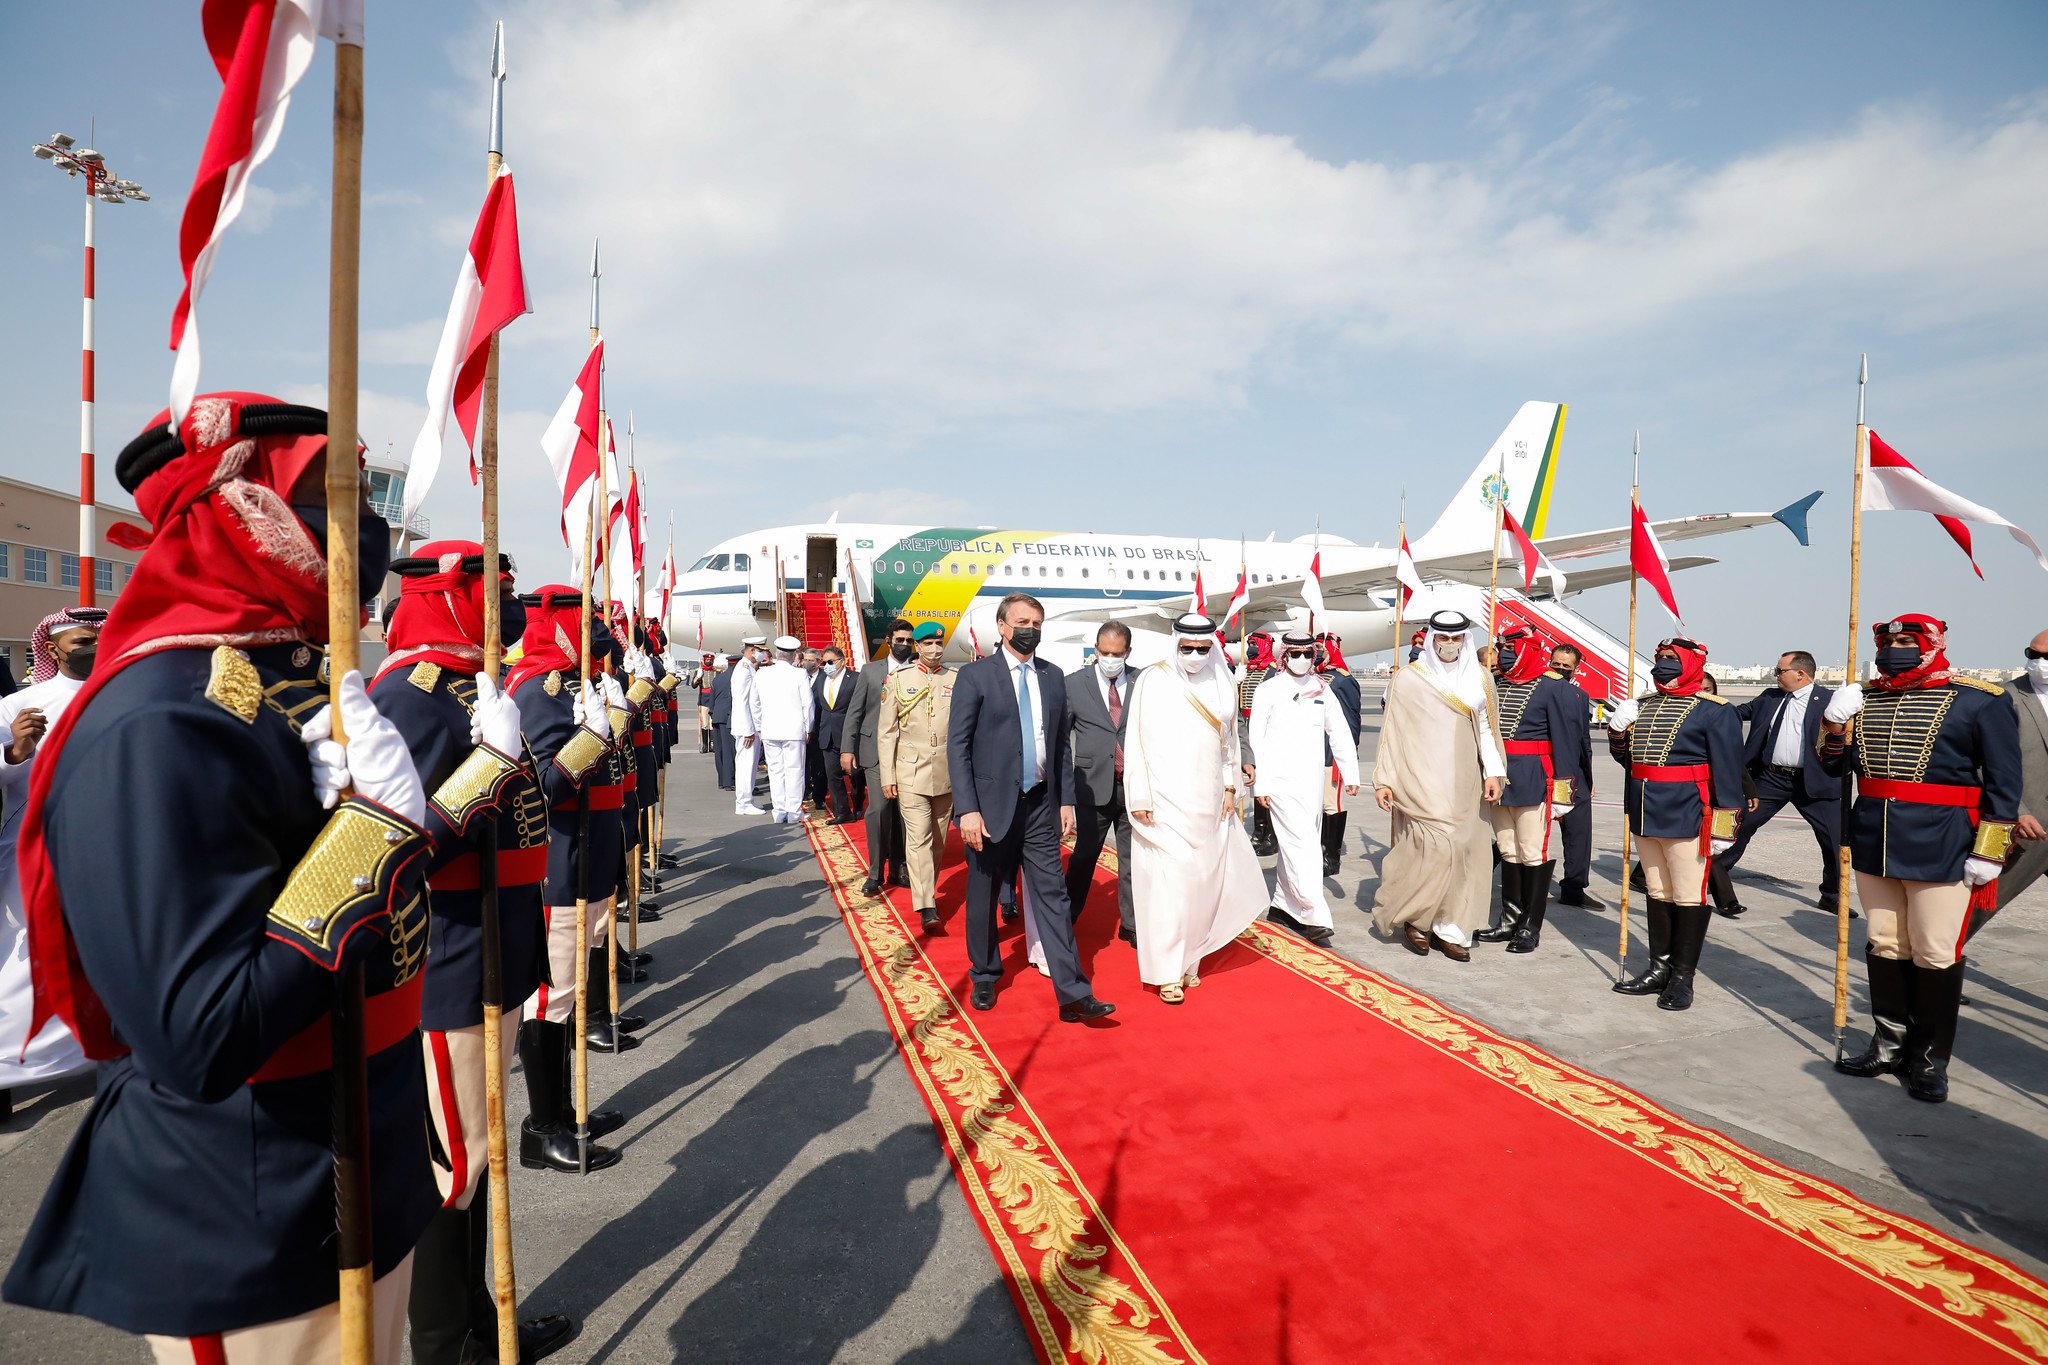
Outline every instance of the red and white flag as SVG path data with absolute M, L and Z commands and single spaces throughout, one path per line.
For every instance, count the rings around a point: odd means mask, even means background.
M 492 182 L 459 272 L 451 304 L 427 384 L 427 418 L 415 442 L 405 484 L 404 513 L 409 519 L 423 504 L 442 460 L 447 422 L 452 410 L 470 457 L 472 483 L 478 474 L 474 452 L 483 382 L 493 335 L 530 309 L 525 295 L 512 176 L 507 168 Z
M 1540 549 L 1517 520 L 1512 512 L 1503 507 L 1504 525 L 1511 534 L 1519 550 L 1523 564 L 1525 593 L 1531 590 L 1539 571 L 1549 579 L 1553 595 L 1561 595 L 1565 588 L 1565 576 L 1541 553 Z
M 1908 510 L 1930 513 L 1963 551 L 1980 579 L 1984 577 L 1974 558 L 1971 532 L 1964 523 L 1971 522 L 2002 527 L 2015 539 L 2027 547 L 2044 570 L 2048 570 L 2048 558 L 2030 535 L 1995 511 L 1964 498 L 1931 481 L 1872 431 L 1869 435 L 1869 463 L 1863 484 L 1862 509 L 1867 511 Z
M 541 444 L 556 477 L 561 496 L 561 531 L 571 554 L 572 580 L 580 580 L 585 530 L 591 519 L 590 497 L 601 487 L 599 415 L 602 403 L 603 341 L 594 342 L 578 377 L 542 435 Z
M 1230 623 L 1236 619 L 1248 603 L 1249 595 L 1248 573 L 1245 566 L 1241 563 L 1240 574 L 1226 610 L 1226 615 L 1221 625 L 1227 628 Z
M 607 417 L 603 425 L 603 464 L 604 510 L 597 563 L 598 567 L 609 566 L 613 590 L 622 601 L 628 595 L 634 558 L 627 512 L 627 491 L 621 480 L 613 425 Z
M 363 33 L 361 0 L 203 0 L 201 16 L 204 41 L 224 84 L 180 223 L 179 246 L 185 285 L 174 310 L 169 345 L 176 354 L 169 398 L 173 425 L 181 424 L 198 389 L 201 361 L 197 303 L 210 275 L 222 237 L 244 207 L 252 174 L 274 151 L 281 136 L 292 91 L 312 63 L 319 37 L 360 47 Z
M 1326 614 L 1321 584 L 1320 552 L 1318 547 L 1313 554 L 1308 571 L 1301 585 L 1301 597 L 1312 618 L 1319 614 Z
M 1669 561 L 1646 516 L 1639 504 L 1632 507 L 1631 564 L 1634 573 L 1652 586 L 1671 615 L 1682 627 L 1682 620 L 1669 579 Z
M 660 605 L 660 620 L 666 630 L 672 594 L 676 586 L 676 569 L 672 541 L 668 546 L 659 576 Z
M 1403 529 L 1395 569 L 1400 599 L 1399 606 L 1404 614 L 1414 596 L 1424 586 L 1411 551 L 1408 540 Z

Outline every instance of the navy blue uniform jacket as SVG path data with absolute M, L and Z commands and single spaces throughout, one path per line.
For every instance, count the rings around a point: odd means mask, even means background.
M 1818 752 L 1831 773 L 1979 788 L 1981 816 L 1985 821 L 2010 822 L 2017 820 L 2022 784 L 2017 715 L 2002 688 L 1968 679 L 1954 679 L 1942 686 L 1898 691 L 1866 690 L 1864 708 L 1853 724 L 1853 744 L 1823 733 Z M 1976 836 L 1966 807 L 1875 797 L 1859 789 L 1848 824 L 1853 866 L 1858 872 L 1898 879 L 1946 883 L 1959 881 Z
M 948 760 L 956 820 L 967 813 L 980 813 L 990 839 L 1002 839 L 1008 831 L 1021 793 L 1021 734 L 1010 654 L 1006 647 L 962 667 L 956 676 L 948 736 Z M 1034 656 L 1032 686 L 1040 694 L 1045 731 L 1045 770 L 1041 777 L 1054 806 L 1075 804 L 1071 746 L 1067 741 L 1066 681 L 1059 670 Z
M 1505 747 L 1508 742 L 1541 742 L 1550 744 L 1552 779 L 1576 778 L 1588 715 L 1581 703 L 1583 694 L 1548 672 L 1522 684 L 1495 679 L 1499 733 Z M 1543 758 L 1535 754 L 1504 753 L 1508 784 L 1499 804 L 1510 807 L 1530 807 L 1544 804 L 1547 796 Z
M 431 830 L 437 845 L 429 864 L 430 943 L 422 1003 L 422 1026 L 438 1033 L 482 1024 L 482 904 L 477 863 L 485 819 L 480 815 L 464 833 L 442 825 Z M 530 768 L 513 778 L 496 819 L 499 878 L 500 955 L 503 974 L 502 1002 L 514 1009 L 533 994 L 546 972 L 542 892 L 547 842 L 547 809 Z M 475 677 L 428 665 L 434 671 L 395 671 L 381 678 L 372 690 L 373 701 L 406 740 L 426 791 L 436 793 L 475 748 L 469 734 L 476 693 Z
M 330 815 L 316 799 L 300 728 L 327 698 L 303 645 L 249 651 L 266 692 L 251 721 L 206 698 L 212 650 L 166 650 L 130 664 L 88 703 L 58 758 L 46 809 L 47 844 L 80 960 L 129 1052 L 98 1067 L 96 1091 L 4 1285 L 9 1301 L 92 1318 L 128 1332 L 192 1337 L 277 1321 L 337 1300 L 331 1073 L 324 1070 L 277 1081 L 249 1080 L 288 1039 L 325 1020 L 335 978 L 298 949 L 266 934 L 266 916 Z M 383 1276 L 411 1251 L 440 1203 L 430 1164 L 422 1051 L 416 1031 L 368 1060 L 374 1271 Z M 349 942 L 349 960 L 363 960 L 371 997 L 394 990 L 420 971 L 428 940 L 416 858 L 397 883 L 389 945 L 365 927 Z
M 580 682 L 574 674 L 553 674 L 523 679 L 513 698 L 521 711 L 522 726 L 549 809 L 549 854 L 544 898 L 550 906 L 574 905 L 581 894 L 598 901 L 615 892 L 624 864 L 623 784 L 626 774 L 615 743 L 608 744 L 605 753 L 578 781 L 555 759 L 582 728 L 574 721 L 573 699 Z M 577 846 L 579 788 L 588 785 L 591 797 L 588 882 L 580 882 L 584 861 Z M 555 679 L 555 692 L 548 691 L 549 678 Z
M 1610 753 L 1629 771 L 1624 804 L 1635 836 L 1668 839 L 1699 838 L 1711 814 L 1716 817 L 1715 837 L 1734 838 L 1744 801 L 1742 783 L 1742 728 L 1733 706 L 1704 691 L 1688 697 L 1655 693 L 1642 699 L 1637 719 L 1624 736 L 1610 733 Z M 1703 806 L 1695 780 L 1641 780 L 1634 775 L 1634 765 L 1673 767 L 1707 766 L 1711 811 Z
M 729 725 L 731 717 L 731 669 L 727 668 L 717 673 L 709 688 L 711 721 L 713 725 Z

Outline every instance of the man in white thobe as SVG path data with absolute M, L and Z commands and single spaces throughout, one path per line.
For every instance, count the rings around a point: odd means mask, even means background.
M 774 654 L 766 657 L 755 672 L 751 686 L 759 742 L 767 770 L 773 816 L 776 823 L 802 823 L 805 747 L 814 725 L 814 704 L 810 677 L 799 661 L 801 642 L 794 637 L 783 636 L 775 641 Z
M 754 797 L 758 761 L 761 754 L 759 736 L 761 711 L 755 688 L 758 664 L 767 657 L 766 638 L 761 635 L 743 638 L 741 659 L 732 667 L 730 729 L 735 750 L 735 813 L 743 815 L 766 814 L 755 802 Z
M 0 700 L 0 834 L 0 1109 L 5 1109 L 6 1092 L 16 1085 L 52 1079 L 92 1066 L 62 1021 L 51 1018 L 32 1041 L 25 1036 L 33 1013 L 33 993 L 27 947 L 26 914 L 17 874 L 16 846 L 35 756 L 42 740 L 84 686 L 91 669 L 104 610 L 85 608 L 56 612 L 37 626 L 31 642 L 34 683 Z
M 1281 637 L 1281 667 L 1254 691 L 1249 731 L 1251 748 L 1256 757 L 1254 791 L 1260 806 L 1267 810 L 1278 846 L 1273 909 L 1275 917 L 1314 943 L 1326 942 L 1334 934 L 1334 920 L 1323 891 L 1321 827 L 1326 776 L 1325 751 L 1334 755 L 1345 794 L 1356 795 L 1359 789 L 1357 752 L 1342 708 L 1326 680 L 1314 672 L 1315 641 L 1307 632 L 1290 631 Z
M 1141 982 L 1158 988 L 1163 1002 L 1180 1004 L 1186 987 L 1199 984 L 1199 964 L 1255 921 L 1266 903 L 1264 881 L 1237 809 L 1238 790 L 1249 780 L 1241 762 L 1234 676 L 1216 641 L 1215 624 L 1205 615 L 1189 614 L 1176 621 L 1173 656 L 1148 670 L 1143 686 L 1132 689 L 1124 743 L 1124 793 L 1132 823 L 1133 907 Z

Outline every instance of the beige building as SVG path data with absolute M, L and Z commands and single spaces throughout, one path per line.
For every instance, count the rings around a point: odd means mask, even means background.
M 18 682 L 26 682 L 29 670 L 28 640 L 36 624 L 49 613 L 80 603 L 80 561 L 77 553 L 79 507 L 76 490 L 65 491 L 0 476 L 0 651 Z M 96 605 L 111 608 L 127 583 L 138 554 L 111 544 L 105 534 L 118 521 L 147 532 L 147 523 L 131 508 L 100 503 L 97 511 Z

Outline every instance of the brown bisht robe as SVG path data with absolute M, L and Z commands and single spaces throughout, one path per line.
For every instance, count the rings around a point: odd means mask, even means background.
M 1502 772 L 1501 750 L 1490 728 L 1491 685 L 1481 706 L 1468 706 L 1438 688 L 1424 668 L 1413 665 L 1400 668 L 1391 679 L 1373 777 L 1374 786 L 1390 787 L 1394 798 L 1391 847 L 1383 861 L 1373 914 L 1380 931 L 1391 934 L 1407 923 L 1426 931 L 1450 926 L 1446 939 L 1469 944 L 1471 931 L 1487 923 L 1491 890 L 1491 828 L 1484 814 L 1483 776 Z

